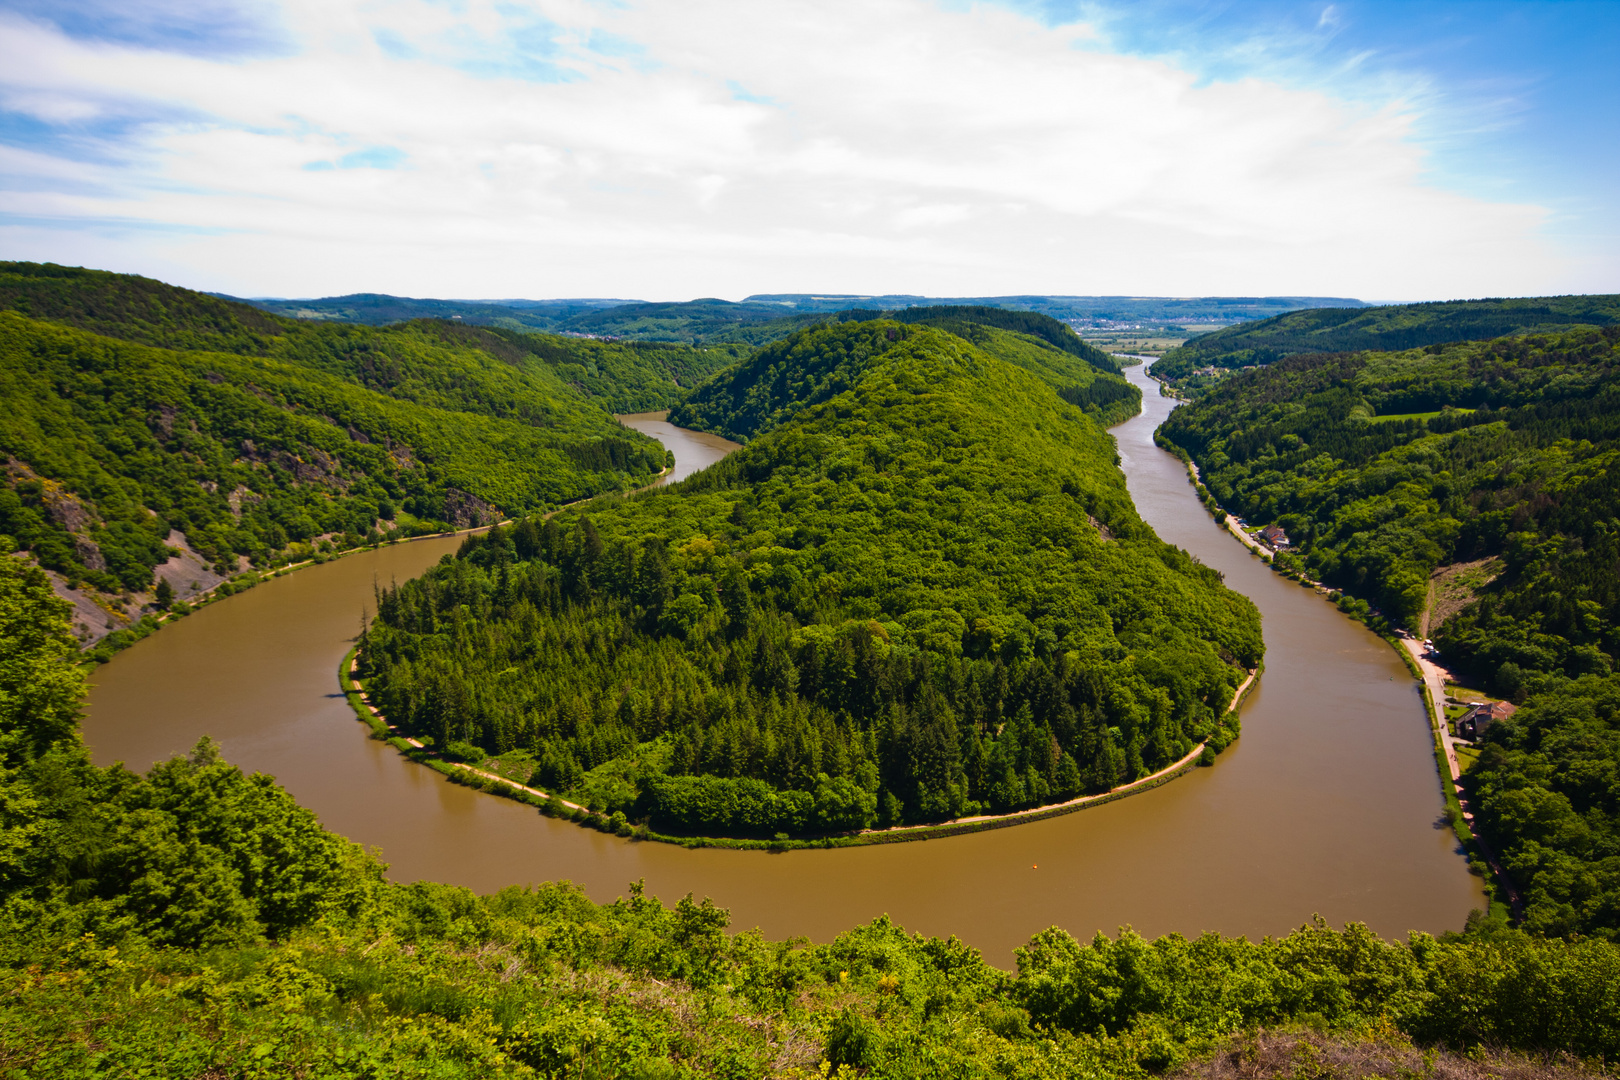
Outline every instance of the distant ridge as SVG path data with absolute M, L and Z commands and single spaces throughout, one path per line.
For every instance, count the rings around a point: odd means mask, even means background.
M 247 299 L 211 294 L 285 317 L 381 326 L 418 318 L 441 318 L 511 329 L 689 344 L 727 342 L 760 345 L 776 340 L 830 315 L 853 308 L 895 312 L 922 307 L 984 307 L 1036 313 L 1073 325 L 1112 326 L 1120 324 L 1230 323 L 1268 318 L 1307 308 L 1365 308 L 1362 300 L 1328 297 L 1183 297 L 1074 296 L 1027 294 L 985 297 L 933 297 L 911 294 L 805 293 L 750 295 L 740 302 L 711 298 L 667 302 L 600 298 L 461 300 L 401 297 L 369 292 L 313 299 Z

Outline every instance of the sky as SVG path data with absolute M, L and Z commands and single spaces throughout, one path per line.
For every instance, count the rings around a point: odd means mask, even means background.
M 1314 295 L 1385 301 L 1620 291 L 1620 2 L 1417 2 L 925 0 L 0 0 L 0 257 L 100 267 L 236 295 L 307 297 L 363 292 L 462 298 L 617 297 L 668 300 L 774 292 L 905 294 Z

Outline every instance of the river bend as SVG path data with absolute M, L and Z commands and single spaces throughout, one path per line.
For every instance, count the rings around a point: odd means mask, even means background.
M 490 892 L 508 885 L 571 878 L 598 901 L 611 900 L 638 878 L 668 902 L 690 892 L 732 909 L 734 929 L 758 926 L 772 939 L 803 935 L 819 941 L 885 913 L 915 932 L 959 936 L 1002 966 L 1033 933 L 1056 924 L 1081 937 L 1131 924 L 1141 933 L 1281 934 L 1320 913 L 1333 923 L 1362 920 L 1383 936 L 1458 928 L 1484 895 L 1439 819 L 1443 804 L 1419 689 L 1388 646 L 1315 595 L 1273 574 L 1210 520 L 1195 498 L 1181 463 L 1152 444 L 1152 433 L 1173 406 L 1137 366 L 1127 376 L 1144 390 L 1144 413 L 1114 429 L 1136 508 L 1161 536 L 1200 557 L 1261 607 L 1268 649 L 1265 676 L 1242 710 L 1243 736 L 1216 763 L 1148 793 L 1048 821 L 944 840 L 824 851 L 739 852 L 631 842 L 542 817 L 531 808 L 453 784 L 367 737 L 336 687 L 336 669 L 372 603 L 373 585 L 413 577 L 460 542 L 450 537 L 403 544 L 311 567 L 208 607 L 126 650 L 95 672 L 84 729 L 95 760 L 143 769 L 211 734 L 234 764 L 272 774 L 330 828 L 381 851 L 395 880 L 440 880 Z M 676 454 L 675 480 L 724 456 L 733 445 L 644 414 L 623 420 L 665 442 Z

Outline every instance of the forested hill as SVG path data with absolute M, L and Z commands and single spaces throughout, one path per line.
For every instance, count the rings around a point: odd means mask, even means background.
M 599 410 L 614 413 L 667 409 L 707 375 L 735 361 L 746 349 L 735 345 L 696 349 L 684 344 L 603 341 L 495 326 L 473 326 L 447 318 L 420 317 L 438 309 L 422 308 L 416 318 L 385 328 L 346 322 L 311 321 L 272 314 L 254 306 L 132 275 L 37 263 L 0 262 L 0 308 L 128 341 L 180 350 L 203 350 L 275 358 L 330 373 L 392 396 L 414 397 L 429 384 L 436 403 L 477 413 L 486 411 L 491 375 L 470 373 L 464 361 L 445 369 L 420 366 L 418 344 L 425 339 L 464 354 L 485 353 L 478 364 L 487 370 L 508 369 L 496 382 L 526 383 L 542 395 L 578 396 Z M 493 389 L 496 396 L 508 396 L 505 385 Z
M 466 342 L 462 329 L 429 323 L 383 331 L 346 327 L 268 340 L 277 355 L 161 349 L 0 311 L 0 536 L 7 552 L 19 546 L 84 596 L 82 630 L 87 640 L 132 626 L 145 606 L 188 597 L 237 570 L 240 556 L 260 567 L 311 557 L 311 544 L 350 546 L 394 532 L 478 524 L 645 482 L 665 465 L 666 453 L 653 441 L 623 428 L 564 383 L 550 364 L 519 365 Z
M 825 323 L 768 346 L 699 387 L 669 418 L 675 423 L 743 442 L 797 414 L 800 410 L 848 390 L 890 346 L 908 332 L 889 322 L 859 321 L 859 316 L 876 313 L 851 313 L 857 321 Z M 1140 411 L 1140 392 L 1118 375 L 1100 373 L 1090 358 L 1030 335 L 954 318 L 944 320 L 951 333 L 1004 361 L 1027 370 L 1050 385 L 1066 401 L 1081 408 L 1106 428 Z M 1029 320 L 1029 313 L 982 309 L 994 318 L 1004 315 Z M 915 322 L 933 324 L 935 320 L 926 316 Z
M 980 305 L 913 307 L 893 312 L 887 316 L 903 323 L 926 323 L 972 339 L 975 327 L 1001 329 L 1036 338 L 1055 348 L 1080 358 L 1098 370 L 1118 376 L 1122 370 L 1117 360 L 1106 352 L 1083 341 L 1069 326 L 1046 314 Z
M 1386 353 L 1296 357 L 1230 378 L 1202 400 L 1172 412 L 1160 435 L 1191 453 L 1219 504 L 1255 524 L 1280 523 L 1298 552 L 1278 557 L 1345 591 L 1343 607 L 1373 612 L 1370 622 L 1432 633 L 1447 666 L 1495 694 L 1527 706 L 1487 731 L 1483 755 L 1466 774 L 1485 831 L 1526 896 L 1528 924 L 1551 932 L 1620 935 L 1620 696 L 1620 679 L 1612 674 L 1620 649 L 1620 326 Z
M 1253 1075 L 1330 1077 L 1495 1075 L 1543 1080 L 1597 1080 L 1599 1069 L 1503 1060 L 1503 1049 L 1613 1061 L 1620 1053 L 1620 948 L 1601 940 L 1565 941 L 1498 929 L 1390 944 L 1356 924 L 1337 932 L 1319 923 L 1275 939 L 1075 937 L 1054 927 L 1019 949 L 1017 973 L 1000 970 L 956 938 L 922 938 L 882 917 L 821 944 L 729 932 L 727 911 L 692 895 L 668 907 L 632 883 L 623 898 L 598 907 L 567 882 L 511 887 L 489 896 L 430 882 L 392 884 L 374 855 L 328 831 L 269 776 L 244 776 L 207 743 L 142 775 L 92 765 L 75 725 L 85 686 L 63 610 L 39 572 L 0 558 L 0 1060 L 15 1077 L 230 1076 L 463 1078 L 869 1076 L 890 1078 L 1107 1076 L 1141 1080 L 1180 1067 L 1181 1077 L 1228 1077 L 1233 1059 L 1261 1066 Z
M 1033 806 L 1111 787 L 1175 761 L 1202 739 L 1217 750 L 1234 736 L 1224 709 L 1263 649 L 1257 611 L 1210 570 L 1155 537 L 1132 508 L 1110 437 L 1033 375 L 935 328 L 871 321 L 819 327 L 781 344 L 783 384 L 825 387 L 789 416 L 763 406 L 746 448 L 673 489 L 586 508 L 468 542 L 459 558 L 383 595 L 360 657 L 373 696 L 393 722 L 436 741 L 502 752 L 526 747 L 537 761 L 535 783 L 672 830 L 714 835 L 814 834 Z
M 1536 298 L 1457 301 L 1355 308 L 1317 308 L 1233 326 L 1195 338 L 1168 352 L 1152 366 L 1155 377 L 1172 381 L 1185 391 L 1205 387 L 1212 379 L 1194 374 L 1201 368 L 1228 370 L 1268 364 L 1289 355 L 1374 350 L 1388 351 L 1530 333 L 1548 333 L 1579 325 L 1608 326 L 1620 322 L 1620 295 L 1586 295 Z
M 247 305 L 138 276 L 47 264 L 0 261 L 0 309 L 15 311 L 30 318 L 63 324 L 128 341 L 175 349 L 196 349 L 252 355 L 267 355 L 277 337 L 298 326 L 294 320 L 281 318 Z

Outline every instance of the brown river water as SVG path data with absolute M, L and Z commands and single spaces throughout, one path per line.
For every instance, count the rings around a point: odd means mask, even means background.
M 1144 389 L 1144 413 L 1114 429 L 1133 498 L 1142 516 L 1163 536 L 1225 573 L 1228 585 L 1252 597 L 1263 613 L 1268 652 L 1265 675 L 1242 709 L 1243 735 L 1217 762 L 1150 792 L 1056 819 L 951 839 L 827 851 L 737 852 L 631 842 L 542 817 L 532 808 L 452 784 L 368 737 L 336 686 L 336 670 L 372 601 L 373 585 L 416 575 L 460 542 L 452 537 L 413 542 L 308 568 L 203 609 L 130 648 L 95 673 L 84 729 L 96 761 L 143 769 L 211 735 L 244 770 L 269 772 L 329 827 L 381 852 L 396 880 L 439 880 L 487 892 L 512 885 L 570 878 L 600 902 L 613 899 L 639 878 L 668 903 L 690 892 L 732 909 L 734 929 L 758 926 L 772 939 L 803 935 L 819 941 L 886 913 L 914 932 L 958 936 L 1004 967 L 1034 932 L 1056 924 L 1083 938 L 1128 924 L 1142 933 L 1281 935 L 1319 913 L 1332 922 L 1363 921 L 1385 937 L 1456 929 L 1484 897 L 1441 817 L 1439 781 L 1419 690 L 1389 646 L 1305 589 L 1274 575 L 1203 512 L 1178 461 L 1153 446 L 1152 433 L 1172 406 L 1137 366 L 1128 376 Z M 724 456 L 734 445 L 642 414 L 624 421 L 664 441 L 676 454 L 675 480 Z

